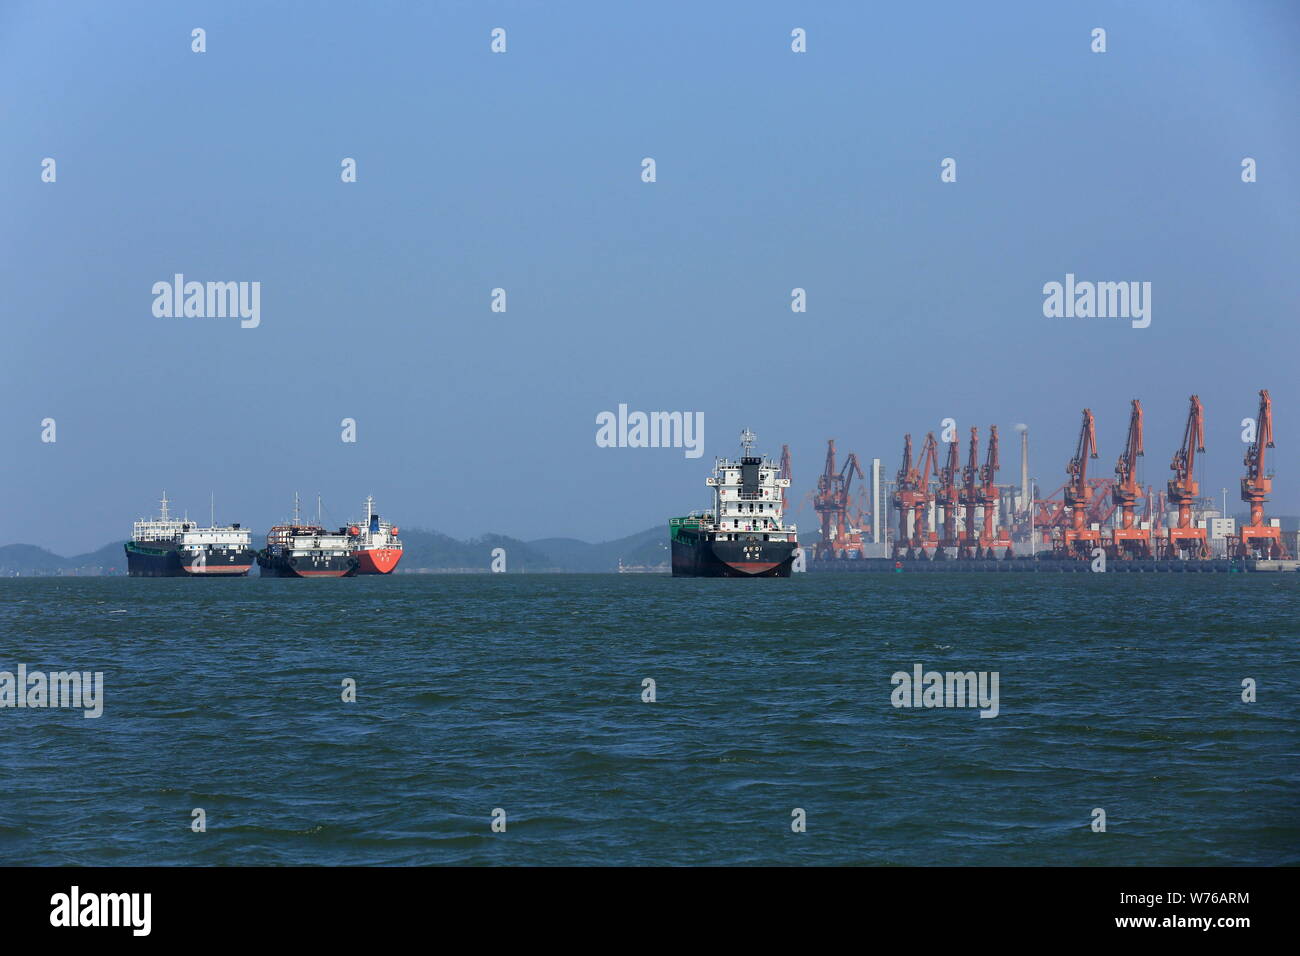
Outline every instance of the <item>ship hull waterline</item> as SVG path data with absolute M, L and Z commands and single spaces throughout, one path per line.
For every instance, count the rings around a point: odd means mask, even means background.
M 235 548 L 209 549 L 198 561 L 188 554 L 184 559 L 176 548 L 150 548 L 130 542 L 125 547 L 128 575 L 132 577 L 236 577 L 248 575 L 254 562 L 255 552 L 250 548 Z
M 673 540 L 671 544 L 672 562 L 672 576 L 677 577 L 790 577 L 797 545 L 793 542 L 775 542 L 756 540 L 721 541 L 699 540 L 693 542 Z
M 380 575 L 392 573 L 400 560 L 403 551 L 399 548 L 373 548 L 369 549 L 359 549 L 353 552 L 358 562 L 356 569 L 353 573 L 357 575 Z
M 261 576 L 268 577 L 311 578 L 338 578 L 350 576 L 355 573 L 358 563 L 356 558 L 350 555 L 342 556 L 319 556 L 307 557 L 299 556 L 291 557 L 283 555 L 261 553 L 257 559 Z

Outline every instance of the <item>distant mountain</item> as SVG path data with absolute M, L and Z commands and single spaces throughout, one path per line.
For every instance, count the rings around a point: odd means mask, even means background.
M 21 575 L 71 573 L 125 573 L 126 566 L 123 542 L 113 542 L 94 552 L 66 558 L 34 545 L 18 544 L 0 546 L 0 575 Z
M 489 569 L 492 549 L 500 547 L 506 550 L 507 571 L 552 571 L 596 573 L 617 571 L 621 559 L 623 566 L 648 566 L 667 565 L 669 558 L 666 527 L 657 527 L 621 539 L 594 544 L 571 538 L 549 538 L 526 542 L 503 535 L 487 535 L 468 541 L 460 541 L 437 532 L 406 529 L 402 533 L 405 551 L 400 569 Z
M 405 549 L 398 571 L 490 570 L 493 548 L 505 548 L 507 572 L 614 572 L 622 564 L 629 567 L 666 567 L 670 559 L 666 525 L 611 541 L 594 544 L 570 538 L 550 538 L 527 542 L 504 535 L 490 534 L 464 541 L 430 530 L 406 528 L 400 533 Z M 65 558 L 33 544 L 0 545 L 0 576 L 31 575 L 125 573 L 124 541 L 107 544 L 96 551 Z
M 656 566 L 669 564 L 668 532 L 665 524 L 627 537 L 597 544 L 593 544 L 570 538 L 550 538 L 528 542 L 530 547 L 548 556 L 555 565 L 571 571 L 594 572 L 617 571 L 620 560 L 624 566 Z
M 66 559 L 72 568 L 85 567 L 98 567 L 125 573 L 126 567 L 126 556 L 124 550 L 125 541 L 118 541 L 105 545 L 96 551 L 76 556 Z
M 506 571 L 533 571 L 568 570 L 555 564 L 546 556 L 520 540 L 500 535 L 488 535 L 466 541 L 461 541 L 435 531 L 406 528 L 400 534 L 404 549 L 398 571 L 459 569 L 488 571 L 492 562 L 492 551 L 496 548 L 506 549 Z
M 0 573 L 12 573 L 16 571 L 36 571 L 49 572 L 66 568 L 68 559 L 61 557 L 35 545 L 23 544 L 12 544 L 0 547 Z

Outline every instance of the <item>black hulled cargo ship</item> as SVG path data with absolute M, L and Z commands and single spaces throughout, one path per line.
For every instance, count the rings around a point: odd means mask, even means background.
M 713 476 L 705 481 L 714 491 L 714 509 L 669 520 L 673 577 L 790 577 L 797 546 L 797 528 L 782 524 L 783 508 L 782 491 L 790 485 L 790 479 L 780 475 L 778 466 L 770 459 L 752 454 L 754 434 L 747 430 L 741 436 L 743 451 L 740 460 L 717 459 Z
M 254 561 L 251 532 L 238 525 L 201 527 L 187 519 L 175 519 L 170 516 L 168 500 L 164 491 L 159 518 L 134 522 L 132 539 L 126 543 L 125 548 L 129 577 L 230 577 L 247 575 Z
M 295 494 L 294 518 L 289 524 L 273 526 L 268 533 L 266 547 L 258 553 L 256 558 L 262 576 L 279 577 L 342 577 L 356 574 L 360 560 L 354 553 L 354 544 L 348 528 L 340 528 L 332 533 L 318 524 L 303 524 L 299 518 L 298 500 Z

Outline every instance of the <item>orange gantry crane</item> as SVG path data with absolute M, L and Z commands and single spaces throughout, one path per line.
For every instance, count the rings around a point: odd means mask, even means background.
M 965 507 L 965 517 L 964 528 L 960 535 L 959 558 L 975 558 L 980 550 L 976 520 L 976 509 L 979 502 L 979 456 L 978 429 L 973 425 L 970 430 L 970 439 L 967 463 L 963 471 L 963 484 L 960 491 L 960 501 Z
M 1206 528 L 1196 527 L 1192 509 L 1199 495 L 1199 484 L 1195 475 L 1196 454 L 1204 452 L 1204 416 L 1202 403 L 1197 395 L 1191 395 L 1183 442 L 1170 463 L 1175 477 L 1167 482 L 1169 504 L 1177 508 L 1176 524 L 1168 531 L 1167 556 L 1202 559 L 1210 557 Z
M 853 518 L 854 523 L 859 535 L 859 541 L 864 542 L 872 535 L 873 523 L 876 519 L 874 512 L 875 508 L 871 496 L 871 486 L 865 482 L 860 485 L 859 498 L 859 504 L 855 511 Z
M 929 530 L 929 505 L 934 500 L 930 489 L 931 477 L 938 472 L 937 453 L 937 443 L 932 432 L 927 434 L 927 438 L 922 450 L 922 466 L 919 486 L 920 494 L 919 506 L 914 510 L 913 539 L 912 543 L 917 552 L 917 557 L 927 558 L 927 550 L 937 551 L 939 547 L 938 534 Z
M 852 480 L 855 474 L 861 480 L 865 480 L 856 455 L 850 453 L 841 469 L 836 472 L 836 453 L 834 440 L 830 438 L 824 471 L 818 480 L 817 491 L 814 498 L 814 507 L 821 519 L 821 535 L 814 553 L 815 559 L 828 559 L 842 556 L 846 550 L 860 550 L 861 544 L 858 534 L 849 527 L 848 510 Z
M 902 461 L 896 476 L 894 493 L 892 497 L 893 503 L 898 512 L 898 531 L 893 548 L 893 556 L 897 558 L 906 554 L 911 557 L 909 545 L 911 529 L 910 525 L 911 511 L 916 501 L 916 488 L 920 482 L 920 474 L 913 462 L 913 448 L 911 433 L 904 435 L 904 447 Z
M 929 433 L 921 454 L 924 471 L 913 462 L 913 448 L 911 434 L 905 435 L 903 457 L 897 476 L 893 502 L 899 513 L 898 536 L 894 543 L 893 552 L 895 558 L 904 556 L 910 559 L 919 556 L 924 557 L 924 549 L 929 541 L 927 532 L 930 477 L 936 460 L 936 445 L 933 433 Z
M 1111 489 L 1112 501 L 1120 513 L 1119 523 L 1113 530 L 1112 556 L 1122 559 L 1152 558 L 1151 535 L 1149 528 L 1144 528 L 1136 521 L 1135 506 L 1138 498 L 1142 496 L 1142 490 L 1136 479 L 1136 459 L 1144 456 L 1143 437 L 1143 411 L 1139 399 L 1133 399 L 1126 445 L 1117 462 L 1115 470 L 1116 480 Z
M 898 511 L 898 536 L 894 539 L 893 558 L 903 558 L 907 550 L 907 541 L 911 540 L 911 510 L 915 504 L 915 489 L 920 483 L 920 473 L 911 459 L 911 433 L 902 436 L 902 462 L 894 479 L 893 505 Z
M 936 502 L 943 507 L 944 516 L 943 525 L 943 535 L 935 552 L 935 558 L 941 559 L 946 558 L 946 548 L 957 549 L 960 545 L 958 530 L 959 490 L 955 480 L 960 468 L 959 457 L 959 442 L 955 440 L 948 443 L 946 462 L 939 470 Z
M 1152 486 L 1148 484 L 1146 492 L 1146 502 L 1143 519 L 1150 527 L 1152 540 L 1158 551 L 1164 536 L 1164 515 L 1166 508 L 1164 490 L 1158 491 Z
M 1084 409 L 1081 428 L 1075 454 L 1067 467 L 1068 478 L 1064 490 L 1065 507 L 1069 514 L 1069 524 L 1063 531 L 1060 551 L 1062 557 L 1089 558 L 1093 549 L 1100 544 L 1100 531 L 1090 527 L 1088 510 L 1094 493 L 1087 477 L 1087 461 L 1098 457 L 1095 430 L 1095 419 L 1090 409 Z
M 977 495 L 978 501 L 983 510 L 983 527 L 979 542 L 984 557 L 994 558 L 998 549 L 1004 550 L 1004 556 L 1008 558 L 1012 557 L 1012 543 L 1008 532 L 1003 528 L 995 528 L 994 523 L 998 494 L 995 482 L 996 474 L 1000 467 L 998 430 L 996 425 L 991 425 L 988 449 L 985 462 L 979 471 L 980 485 Z
M 1290 557 L 1282 541 L 1280 527 L 1265 522 L 1264 506 L 1272 486 L 1272 475 L 1266 471 L 1265 450 L 1273 447 L 1272 404 L 1268 390 L 1260 390 L 1260 402 L 1256 422 L 1255 441 L 1249 445 L 1244 457 L 1246 473 L 1241 480 L 1241 499 L 1250 506 L 1249 524 L 1241 528 L 1234 545 L 1235 557 L 1247 558 L 1278 559 Z

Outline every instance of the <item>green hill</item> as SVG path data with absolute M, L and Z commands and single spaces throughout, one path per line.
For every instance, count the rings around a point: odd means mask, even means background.
M 126 567 L 123 542 L 115 542 L 104 546 L 97 551 L 66 558 L 35 545 L 19 544 L 0 546 L 0 576 L 19 576 L 66 574 L 97 574 L 125 573 Z
M 50 573 L 68 567 L 67 560 L 35 545 L 23 544 L 12 544 L 0 547 L 0 573 L 6 574 L 34 572 Z
M 402 535 L 405 550 L 401 566 L 402 570 L 465 568 L 486 569 L 490 566 L 492 549 L 498 547 L 506 549 L 508 571 L 553 571 L 595 573 L 617 571 L 620 560 L 625 566 L 640 565 L 656 566 L 668 564 L 667 528 L 654 528 L 624 538 L 594 544 L 571 538 L 549 538 L 526 542 L 503 535 L 487 535 L 468 541 L 460 541 L 437 532 L 421 530 L 403 530 Z
M 617 571 L 620 560 L 624 566 L 656 566 L 669 564 L 668 534 L 666 525 L 656 527 L 616 540 L 594 544 L 567 538 L 543 539 L 529 542 L 530 546 L 549 556 L 556 565 L 570 571 L 593 572 Z
M 500 535 L 487 535 L 466 541 L 455 539 L 435 531 L 408 528 L 402 530 L 400 535 L 404 548 L 399 571 L 460 569 L 489 570 L 494 548 L 505 548 L 507 571 L 533 571 L 566 570 L 557 566 L 546 556 L 520 540 Z
M 102 568 L 107 572 L 120 573 L 125 573 L 126 567 L 126 558 L 124 550 L 125 541 L 118 541 L 106 545 L 93 552 L 67 558 L 68 566 L 75 568 Z

